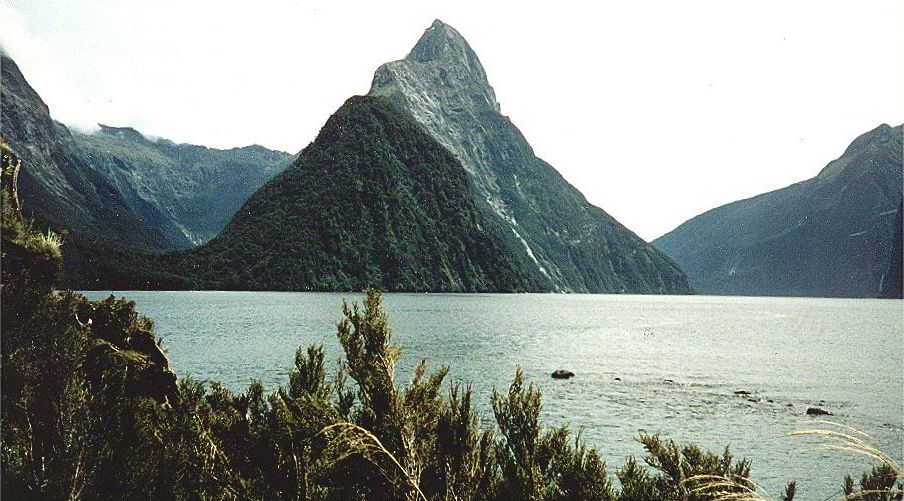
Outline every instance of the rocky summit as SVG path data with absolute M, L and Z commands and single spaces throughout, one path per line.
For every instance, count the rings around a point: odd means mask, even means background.
M 901 284 L 900 211 L 902 195 L 902 126 L 892 127 L 884 124 L 856 138 L 839 158 L 831 162 L 815 177 L 778 190 L 716 208 L 693 218 L 653 242 L 687 272 L 693 286 L 703 293 L 726 295 L 754 295 L 850 297 L 900 296 Z
M 670 259 L 623 226 L 601 209 L 592 205 L 550 165 L 535 156 L 531 147 L 509 118 L 503 115 L 485 71 L 474 51 L 455 29 L 437 20 L 426 31 L 405 59 L 384 64 L 375 73 L 369 95 L 386 97 L 408 113 L 461 163 L 471 179 L 470 188 L 479 208 L 507 251 L 525 270 L 532 290 L 594 292 L 685 293 L 692 291 L 686 277 Z

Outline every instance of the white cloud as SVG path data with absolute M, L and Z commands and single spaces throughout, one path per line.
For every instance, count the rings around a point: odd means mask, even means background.
M 78 130 L 91 131 L 97 128 L 95 117 L 91 108 L 87 105 L 84 95 L 73 88 L 69 81 L 69 76 L 59 61 L 48 47 L 47 42 L 35 36 L 26 28 L 27 24 L 20 13 L 8 6 L 0 4 L 0 47 L 16 62 L 31 85 L 47 104 L 54 118 Z

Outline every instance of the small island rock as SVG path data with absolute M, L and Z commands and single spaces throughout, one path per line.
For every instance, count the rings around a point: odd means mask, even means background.
M 569 379 L 575 376 L 573 372 L 566 370 L 559 369 L 554 371 L 551 375 L 552 378 L 557 379 Z
M 829 416 L 833 415 L 833 414 L 823 409 L 816 407 L 810 407 L 806 410 L 806 414 L 809 415 L 819 416 L 820 415 L 829 415 Z

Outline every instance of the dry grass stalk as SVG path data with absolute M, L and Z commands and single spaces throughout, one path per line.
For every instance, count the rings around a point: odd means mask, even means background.
M 317 435 L 330 435 L 333 431 L 337 434 L 330 439 L 338 448 L 338 454 L 333 458 L 335 464 L 355 455 L 360 455 L 376 466 L 388 480 L 393 481 L 392 477 L 386 472 L 378 458 L 382 456 L 388 459 L 406 481 L 416 492 L 422 501 L 427 501 L 416 480 L 411 478 L 398 460 L 382 443 L 375 435 L 368 430 L 354 423 L 348 422 L 340 422 L 328 426 L 319 431 Z
M 733 476 L 729 478 L 721 475 L 696 475 L 683 480 L 692 493 L 712 496 L 714 501 L 771 501 L 771 497 L 753 481 L 747 478 Z
M 817 446 L 824 449 L 853 453 L 867 456 L 882 462 L 889 466 L 899 477 L 904 475 L 904 469 L 892 458 L 866 441 L 872 437 L 851 427 L 829 421 L 820 421 L 819 423 L 828 426 L 832 426 L 847 430 L 848 433 L 826 428 L 815 428 L 793 432 L 787 436 L 794 437 L 809 437 L 823 440 Z M 864 437 L 859 439 L 855 434 Z

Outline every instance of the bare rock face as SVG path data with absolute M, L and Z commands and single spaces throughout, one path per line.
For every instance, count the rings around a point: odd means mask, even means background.
M 384 64 L 375 73 L 370 94 L 387 97 L 413 116 L 428 133 L 456 157 L 471 177 L 471 189 L 497 238 L 505 244 L 511 254 L 529 273 L 532 290 L 595 292 L 685 293 L 692 291 L 682 272 L 666 257 L 627 229 L 602 210 L 592 205 L 551 166 L 537 157 L 521 133 L 501 111 L 484 69 L 474 51 L 455 29 L 437 20 L 426 31 L 405 59 Z

